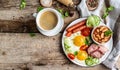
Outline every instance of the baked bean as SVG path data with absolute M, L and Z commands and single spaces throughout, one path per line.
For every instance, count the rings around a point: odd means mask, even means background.
M 101 31 L 104 32 L 110 29 L 106 28 L 103 28 L 105 29 Z
M 104 33 L 101 33 L 101 38 L 104 38 Z
M 105 36 L 105 33 L 104 35 L 105 31 L 109 30 L 109 28 L 104 26 L 99 26 L 101 27 L 98 27 L 94 30 L 93 35 L 93 39 L 96 41 L 100 43 L 104 43 L 108 41 L 109 40 L 111 36 Z
M 104 30 L 104 28 L 106 27 L 102 26 L 100 27 L 100 31 Z
M 98 29 L 96 29 L 96 32 L 99 33 L 101 31 Z

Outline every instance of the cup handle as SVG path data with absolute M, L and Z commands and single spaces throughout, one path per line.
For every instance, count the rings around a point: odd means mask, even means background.
M 38 13 L 33 13 L 33 17 L 35 17 L 36 18 Z

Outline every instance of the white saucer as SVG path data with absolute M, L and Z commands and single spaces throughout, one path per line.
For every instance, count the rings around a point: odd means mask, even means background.
M 58 11 L 58 14 L 60 17 L 61 18 L 59 24 L 58 22 L 59 26 L 59 27 L 52 31 L 44 31 L 40 29 L 37 27 L 37 28 L 43 35 L 48 36 L 54 36 L 58 34 L 62 29 L 64 24 L 64 21 L 62 16 Z

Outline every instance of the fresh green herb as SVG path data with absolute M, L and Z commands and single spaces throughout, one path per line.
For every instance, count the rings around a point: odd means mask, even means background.
M 38 12 L 44 9 L 44 8 L 40 6 L 37 8 L 37 12 Z
M 105 36 L 109 36 L 113 34 L 114 33 L 110 30 L 106 31 L 105 32 Z
M 32 37 L 36 36 L 35 33 L 30 33 L 28 34 Z
M 85 43 L 86 45 L 90 45 L 92 42 L 92 41 L 89 36 L 87 38 L 86 36 Z
M 111 6 L 105 10 L 107 11 L 105 12 L 109 12 L 114 10 L 114 8 L 115 7 Z
M 102 17 L 104 19 L 110 14 L 108 13 L 114 10 L 114 8 L 115 7 L 111 6 L 105 10 L 105 12 Z
M 66 18 L 67 16 L 68 18 L 69 14 L 66 10 L 65 15 Z
M 65 13 L 62 9 L 58 9 L 58 12 L 60 12 L 63 18 L 70 16 L 69 15 L 69 14 L 66 10 Z
M 88 45 L 89 45 L 89 42 L 86 38 L 85 40 L 85 44 Z
M 78 51 L 75 51 L 74 53 L 75 57 L 78 53 Z
M 99 59 L 91 57 L 90 55 L 85 61 L 86 65 L 91 66 L 95 64 L 98 64 L 99 63 Z
M 59 11 L 64 19 L 65 18 L 64 13 L 62 9 L 58 9 L 58 13 Z
M 102 17 L 104 19 L 109 15 L 108 12 L 105 12 Z
M 58 9 L 58 11 L 62 14 L 63 14 L 63 10 L 62 9 Z
M 21 0 L 20 8 L 21 10 L 25 8 L 26 6 L 26 1 L 25 0 Z

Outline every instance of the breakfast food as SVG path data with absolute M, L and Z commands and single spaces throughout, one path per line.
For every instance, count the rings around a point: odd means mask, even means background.
M 99 17 L 95 15 L 91 15 L 93 16 L 89 16 L 87 20 L 86 25 L 89 27 L 95 27 L 99 25 L 100 23 L 100 17 Z
M 99 0 L 87 0 L 86 3 L 89 10 L 91 11 L 95 10 L 98 6 L 99 1 L 98 3 Z
M 77 63 L 80 63 L 80 65 L 83 64 L 83 66 L 93 66 L 98 64 L 102 62 L 101 60 L 106 57 L 103 57 L 108 53 L 109 49 L 108 47 L 110 47 L 103 44 L 97 44 L 92 37 L 94 33 L 95 34 L 99 34 L 101 33 L 96 33 L 97 30 L 95 29 L 95 30 L 94 32 L 94 28 L 97 28 L 100 29 L 98 30 L 104 32 L 104 35 L 106 35 L 101 38 L 111 37 L 111 35 L 109 31 L 110 29 L 107 27 L 99 26 L 100 22 L 100 18 L 98 16 L 92 15 L 93 16 L 89 16 L 87 19 L 81 20 L 82 21 L 76 23 L 76 24 L 70 26 L 66 29 L 63 37 L 64 38 L 63 42 L 64 40 L 64 44 L 65 52 L 69 59 Z
M 105 43 L 111 38 L 112 32 L 107 26 L 100 26 L 94 29 L 96 30 L 93 31 L 93 35 L 92 36 L 95 41 L 99 43 Z
M 85 51 L 79 51 L 77 55 L 77 59 L 80 60 L 85 60 L 88 56 L 87 52 Z
M 50 11 L 48 11 L 44 12 L 41 16 L 40 19 L 39 23 L 40 21 L 40 25 L 43 29 L 47 30 L 50 30 L 54 28 L 57 24 L 58 20 L 56 14 Z
M 73 6 L 73 1 L 71 0 L 56 0 L 63 4 L 67 6 Z
M 52 4 L 52 0 L 40 0 L 41 5 L 45 7 L 50 7 Z
M 91 44 L 87 50 L 88 54 L 92 56 L 93 57 L 97 58 L 101 58 L 107 51 L 107 48 L 101 45 L 92 44 L 92 46 Z

